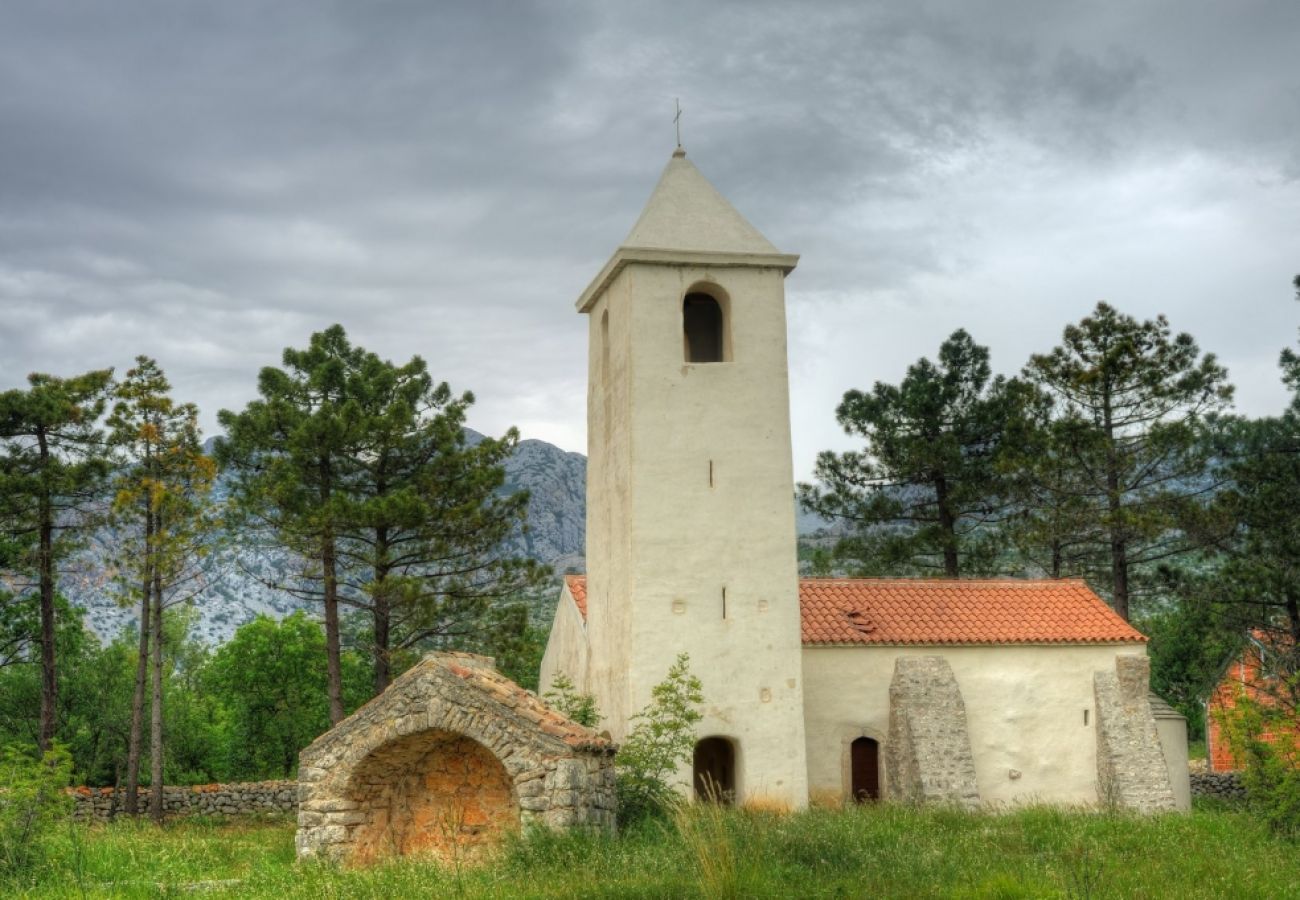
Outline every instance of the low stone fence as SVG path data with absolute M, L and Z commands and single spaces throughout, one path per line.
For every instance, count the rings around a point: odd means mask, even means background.
M 273 813 L 296 813 L 298 806 L 298 788 L 297 781 L 275 781 L 187 786 L 165 786 L 163 790 L 164 813 L 169 816 L 234 816 Z M 125 793 L 124 789 L 79 787 L 69 790 L 74 798 L 74 816 L 79 819 L 105 820 L 123 812 Z M 151 789 L 142 786 L 139 790 L 139 808 L 142 813 L 147 813 Z
M 1246 792 L 1239 772 L 1229 772 L 1191 772 L 1190 777 L 1191 794 L 1198 797 L 1211 797 L 1234 801 L 1245 800 Z

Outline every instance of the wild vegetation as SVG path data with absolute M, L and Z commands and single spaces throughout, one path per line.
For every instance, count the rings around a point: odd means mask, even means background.
M 446 897 L 503 898 L 550 897 L 855 897 L 1040 898 L 1225 897 L 1277 900 L 1300 897 L 1300 868 L 1294 847 L 1245 813 L 1202 810 L 1189 815 L 1146 818 L 1040 808 L 1004 814 L 975 814 L 881 806 L 814 810 L 792 815 L 698 806 L 685 809 L 673 822 L 649 822 L 615 836 L 536 834 L 507 844 L 496 858 L 481 867 L 451 867 L 420 859 L 397 860 L 362 870 L 294 864 L 293 823 L 182 821 L 160 827 L 124 820 L 105 827 L 67 826 L 51 839 L 44 862 L 2 882 L 2 889 L 24 897 L 158 897 L 200 890 L 205 897 Z

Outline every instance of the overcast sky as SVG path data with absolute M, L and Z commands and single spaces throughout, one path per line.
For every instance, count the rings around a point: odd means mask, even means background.
M 585 452 L 586 323 L 572 302 L 631 227 L 673 148 L 672 101 L 682 98 L 684 143 L 693 161 L 778 248 L 803 255 L 787 286 L 795 472 L 806 477 L 818 449 L 849 446 L 832 415 L 844 390 L 894 380 L 959 326 L 992 348 L 994 369 L 1011 374 L 1103 299 L 1140 318 L 1162 314 L 1228 365 L 1242 413 L 1269 414 L 1285 402 L 1275 363 L 1300 323 L 1290 283 L 1300 264 L 1300 2 L 947 3 L 357 2 L 0 2 L 0 389 L 19 385 L 32 369 L 66 374 L 154 355 L 212 430 L 218 408 L 239 408 L 254 396 L 257 370 L 335 321 L 360 344 L 398 362 L 419 353 L 437 377 L 478 395 L 469 424 L 491 434 L 516 424 L 523 434 Z

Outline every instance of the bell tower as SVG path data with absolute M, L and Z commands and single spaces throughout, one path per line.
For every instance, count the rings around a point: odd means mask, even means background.
M 627 735 L 630 715 L 643 708 L 679 653 L 688 652 L 692 672 L 702 680 L 705 700 L 695 764 L 697 785 L 703 769 L 741 800 L 763 798 L 797 807 L 808 802 L 783 281 L 799 258 L 778 251 L 723 198 L 678 147 L 630 234 L 576 302 L 589 317 L 588 466 L 586 543 L 588 664 L 583 687 L 594 694 L 616 741 Z

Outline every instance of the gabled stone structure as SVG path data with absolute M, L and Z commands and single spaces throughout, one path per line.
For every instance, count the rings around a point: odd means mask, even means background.
M 1104 804 L 1145 813 L 1175 810 L 1177 806 L 1169 772 L 1148 695 L 1150 663 L 1146 656 L 1122 655 L 1115 658 L 1115 671 L 1095 672 L 1094 685 L 1097 715 L 1097 771 L 1099 800 Z
M 435 653 L 404 673 L 384 692 L 309 746 L 300 754 L 298 857 L 323 856 L 347 862 L 366 862 L 382 856 L 428 853 L 444 856 L 471 855 L 496 842 L 504 832 L 532 823 L 561 828 L 584 826 L 614 828 L 614 743 L 560 715 L 532 694 L 495 671 L 489 658 L 459 653 Z
M 887 757 L 888 798 L 911 803 L 955 805 L 970 809 L 979 808 L 980 800 L 964 702 L 950 665 L 941 657 L 897 658 L 889 691 L 890 703 Z

